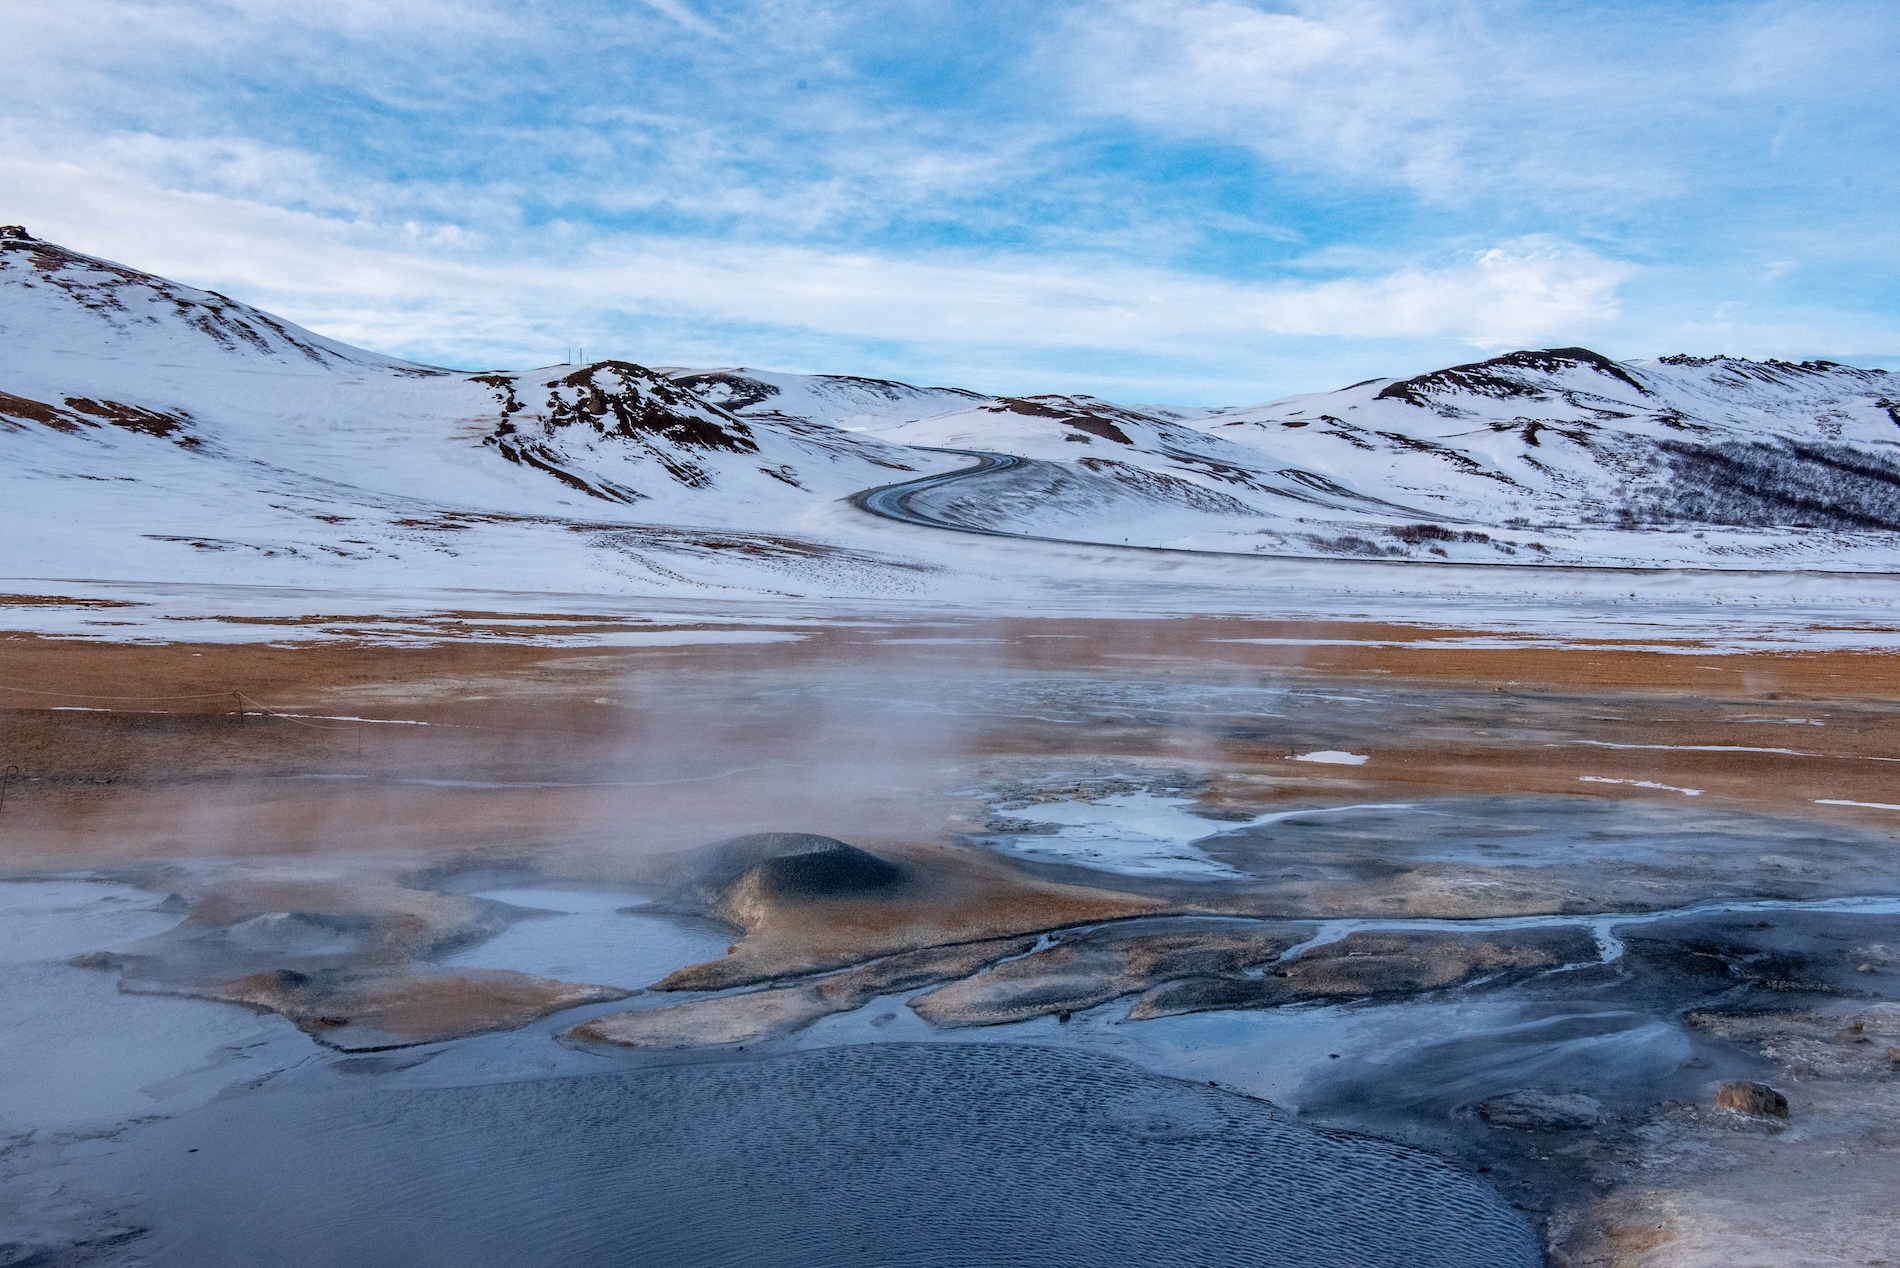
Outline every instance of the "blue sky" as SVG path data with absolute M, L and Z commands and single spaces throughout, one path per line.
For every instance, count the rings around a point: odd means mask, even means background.
M 1835 358 L 1900 369 L 1900 4 L 1719 2 L 1094 0 L 1083 4 L 927 0 L 505 3 L 474 0 L 68 0 L 10 14 L 7 81 L 0 85 L 0 217 L 66 244 L 228 292 L 343 339 L 427 361 L 468 368 L 546 364 L 573 347 L 644 362 L 871 374 L 1010 392 L 1087 391 L 1126 401 L 1235 404 L 1474 359 L 1508 347 L 1583 344 L 1622 358 L 1685 352 Z

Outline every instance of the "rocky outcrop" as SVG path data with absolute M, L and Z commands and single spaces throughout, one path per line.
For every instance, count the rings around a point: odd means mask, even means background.
M 1006 1024 L 1051 1015 L 1062 1017 L 1182 979 L 1244 981 L 1249 970 L 1260 971 L 1309 932 L 1305 926 L 1183 920 L 1108 927 L 1057 936 L 1052 945 L 913 999 L 911 1008 L 936 1026 L 951 1027 Z
M 1730 1081 L 1721 1087 L 1715 1101 L 1715 1108 L 1752 1116 L 1787 1119 L 1790 1115 L 1788 1101 L 1783 1093 L 1765 1084 L 1751 1081 Z
M 1139 1019 L 1232 1008 L 1264 1008 L 1308 1000 L 1411 994 L 1472 983 L 1480 978 L 1499 986 L 1566 964 L 1596 959 L 1593 941 L 1584 930 L 1562 928 L 1500 935 L 1472 935 L 1429 933 L 1357 933 L 1310 950 L 1259 975 L 1196 976 L 1158 986 L 1138 997 L 1128 1016 Z

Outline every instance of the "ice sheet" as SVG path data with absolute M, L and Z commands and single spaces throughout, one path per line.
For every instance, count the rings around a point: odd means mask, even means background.
M 229 1085 L 270 1072 L 309 1054 L 308 1041 L 282 1020 L 211 1002 L 120 994 L 113 974 L 71 967 L 64 962 L 75 954 L 118 947 L 172 927 L 179 915 L 155 910 L 160 898 L 126 885 L 82 881 L 0 882 L 0 997 L 0 1132 L 71 1132 L 199 1103 Z
M 997 848 L 1022 857 L 1075 864 L 1118 874 L 1211 880 L 1241 878 L 1247 874 L 1206 854 L 1198 844 L 1220 835 L 1300 817 L 1346 813 L 1359 810 L 1404 810 L 1412 803 L 1372 803 L 1271 812 L 1241 822 L 1213 821 L 1192 813 L 1193 799 L 1134 792 L 1086 800 L 1044 802 L 1005 812 L 1012 818 L 1057 828 L 1048 834 L 1025 833 L 991 838 Z
M 724 956 L 732 934 L 709 922 L 640 912 L 647 899 L 624 891 L 535 888 L 486 890 L 477 896 L 540 912 L 518 920 L 493 938 L 443 959 L 446 966 L 511 969 L 558 979 L 640 989 L 684 966 Z
M 1054 833 L 1013 835 L 994 839 L 1001 850 L 1027 858 L 1060 861 L 1120 874 L 1210 879 L 1235 878 L 1245 875 L 1209 857 L 1192 844 L 1225 828 L 1189 812 L 1190 800 L 1137 792 L 1108 796 L 1095 801 L 1068 801 L 1044 803 L 1009 812 L 1012 817 L 1057 828 Z

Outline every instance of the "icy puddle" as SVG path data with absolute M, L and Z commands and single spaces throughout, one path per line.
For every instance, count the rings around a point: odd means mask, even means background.
M 1028 859 L 1067 863 L 1123 875 L 1215 880 L 1245 878 L 1248 874 L 1208 855 L 1199 845 L 1213 838 L 1290 819 L 1371 810 L 1409 810 L 1409 803 L 1383 803 L 1312 808 L 1271 813 L 1240 822 L 1213 821 L 1191 812 L 1194 800 L 1134 791 L 1085 801 L 1060 801 L 1040 803 L 1003 812 L 1011 819 L 1054 828 L 1054 832 L 1007 834 L 990 838 L 991 844 L 1003 852 Z
M 1139 792 L 1111 795 L 1094 801 L 1048 802 L 1008 811 L 1009 818 L 1056 829 L 1048 834 L 1012 834 L 992 838 L 992 843 L 1003 852 L 1029 859 L 1064 862 L 1125 875 L 1223 879 L 1241 878 L 1245 874 L 1217 861 L 1196 848 L 1193 843 L 1223 830 L 1223 826 L 1187 812 L 1192 801 Z
M 473 896 L 530 910 L 501 933 L 439 962 L 448 967 L 511 969 L 546 977 L 634 989 L 643 988 L 679 968 L 724 956 L 734 934 L 710 922 L 640 911 L 647 899 L 624 892 L 578 889 L 512 888 L 483 891 Z

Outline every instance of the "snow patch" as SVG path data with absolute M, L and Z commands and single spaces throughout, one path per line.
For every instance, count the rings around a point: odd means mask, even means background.
M 1701 796 L 1705 790 L 1693 789 L 1669 785 L 1657 782 L 1643 780 L 1587 776 L 1580 776 L 1580 782 L 1621 785 L 1625 785 L 1657 790 L 1674 791 L 1687 796 Z
M 1242 825 L 1218 825 L 1188 812 L 1193 801 L 1134 791 L 1094 800 L 1044 803 L 1009 812 L 1013 818 L 1057 828 L 1054 833 L 1003 837 L 992 842 L 1005 852 L 1032 859 L 1069 863 L 1124 875 L 1175 877 L 1193 879 L 1238 879 L 1246 875 L 1202 853 L 1193 843 Z
M 1322 750 L 1293 756 L 1289 760 L 1320 764 L 1357 766 L 1365 764 L 1369 760 L 1368 755 L 1361 755 L 1339 750 Z

